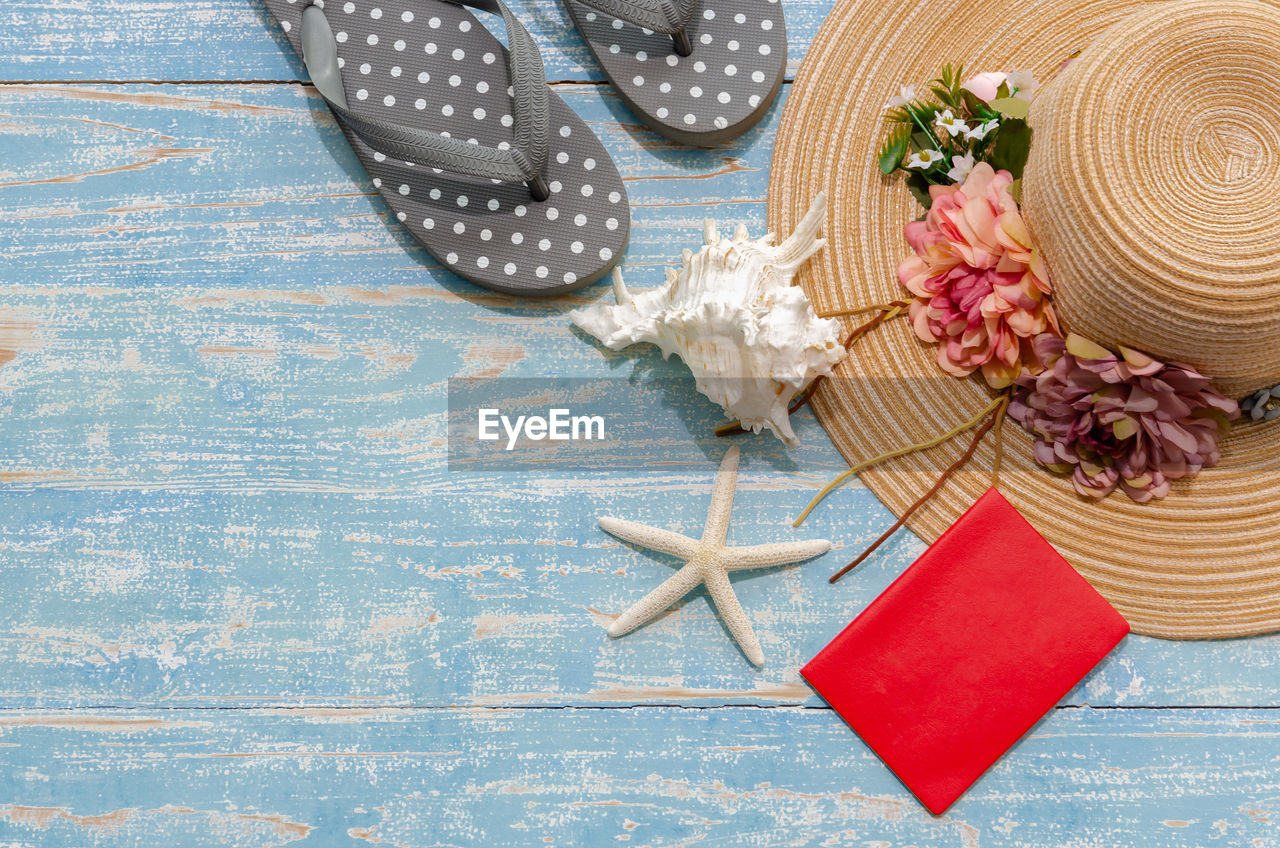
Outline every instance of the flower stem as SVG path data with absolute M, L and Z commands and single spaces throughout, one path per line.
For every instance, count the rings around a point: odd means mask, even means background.
M 993 400 L 971 419 L 940 435 L 925 441 L 883 453 L 853 466 L 830 481 L 810 502 L 793 523 L 793 527 L 798 527 L 818 504 L 835 489 L 852 476 L 884 461 L 937 446 L 978 425 L 1000 405 L 1007 402 L 1006 396 L 1002 395 Z
M 999 398 L 995 409 L 976 432 L 968 447 L 962 455 L 940 475 L 934 485 L 923 495 L 902 513 L 895 523 L 862 552 L 858 557 L 831 576 L 828 582 L 833 584 L 851 570 L 859 565 L 904 525 L 911 515 L 941 490 L 948 479 L 971 459 L 982 440 L 992 427 L 1003 422 L 1003 417 L 1009 401 L 1009 394 L 1004 394 Z
M 932 142 L 935 149 L 939 149 L 943 146 L 928 126 L 925 125 L 915 113 L 914 110 L 909 110 L 913 121 L 928 137 Z
M 909 306 L 909 304 L 902 301 L 893 301 L 893 302 L 882 304 L 874 304 L 867 306 L 832 311 L 828 312 L 818 313 L 818 317 L 823 318 L 848 317 L 861 315 L 873 312 L 886 312 L 898 308 Z
M 992 488 L 998 488 L 1003 460 L 1003 440 L 1004 424 L 1008 409 L 1008 400 L 998 411 L 995 426 L 995 434 L 994 455 L 992 469 Z
M 889 309 L 882 311 L 874 317 L 853 330 L 845 340 L 843 346 L 847 351 L 861 338 L 875 328 L 902 313 L 910 305 L 902 302 L 894 302 Z M 788 409 L 788 415 L 793 414 L 808 403 L 815 393 L 818 386 L 824 379 L 824 375 L 818 375 Z
M 914 110 L 908 106 L 908 112 L 916 126 L 920 128 L 933 144 L 933 149 L 942 152 L 943 144 L 930 128 L 924 124 Z M 921 172 L 928 178 L 928 174 L 933 171 L 939 171 L 945 175 L 945 170 L 940 166 L 948 161 L 947 154 L 944 153 L 944 158 L 941 163 L 936 163 Z

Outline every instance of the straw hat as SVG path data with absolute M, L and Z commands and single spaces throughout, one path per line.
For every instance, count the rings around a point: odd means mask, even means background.
M 841 0 L 822 26 L 789 97 L 774 152 L 769 198 L 770 229 L 789 232 L 819 190 L 828 193 L 828 246 L 799 277 L 819 311 L 846 309 L 903 297 L 895 269 L 909 252 L 902 228 L 921 211 L 900 178 L 880 176 L 873 157 L 884 137 L 883 104 L 903 84 L 922 84 L 950 61 L 975 72 L 1029 69 L 1046 82 L 1031 105 L 1032 150 L 1023 179 L 1023 213 L 1054 284 L 1055 305 L 1066 328 L 1108 345 L 1123 345 L 1195 366 L 1232 398 L 1280 381 L 1280 0 L 922 0 L 891 4 L 878 0 Z M 1141 633 L 1168 638 L 1220 638 L 1280 630 L 1280 430 L 1265 424 L 1235 426 L 1218 465 L 1176 483 L 1166 499 L 1139 505 L 1118 493 L 1098 502 L 1077 496 L 1069 481 L 1034 464 L 1030 435 L 1006 421 L 1000 489 L 1030 521 Z M 941 433 L 972 416 L 993 396 L 982 380 L 948 378 L 902 319 L 869 333 L 814 400 L 817 416 L 850 463 Z M 954 443 L 883 464 L 860 478 L 893 512 L 902 513 L 965 447 Z M 972 462 L 908 522 L 918 535 L 931 542 L 990 486 L 995 442 L 987 438 Z M 1059 73 L 1063 61 L 1080 49 L 1081 55 Z

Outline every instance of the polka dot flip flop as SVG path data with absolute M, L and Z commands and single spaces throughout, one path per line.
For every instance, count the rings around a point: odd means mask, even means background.
M 782 82 L 786 63 L 785 23 L 779 0 L 563 0 L 569 14 L 605 73 L 631 110 L 656 132 L 683 144 L 706 147 L 737 137 L 758 122 L 769 109 Z
M 589 127 L 546 85 L 540 55 L 530 36 L 500 0 L 465 0 L 466 5 L 503 16 L 510 45 L 510 52 L 460 3 L 432 0 L 266 0 L 389 208 L 410 233 L 450 270 L 483 287 L 519 295 L 552 295 L 590 284 L 616 266 L 629 238 L 630 218 L 625 187 L 611 158 Z

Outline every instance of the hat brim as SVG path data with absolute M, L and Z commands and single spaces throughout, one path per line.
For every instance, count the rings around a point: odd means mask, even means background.
M 908 250 L 902 227 L 921 212 L 900 178 L 880 175 L 874 157 L 884 133 L 883 105 L 904 83 L 922 91 L 944 63 L 962 63 L 973 72 L 1030 69 L 1043 80 L 1102 30 L 1148 3 L 1127 0 L 954 0 L 944 3 L 887 4 L 880 0 L 842 0 L 823 24 L 790 92 L 775 145 L 769 188 L 768 219 L 773 232 L 789 233 L 819 190 L 828 195 L 827 248 L 811 260 L 798 278 L 820 312 L 857 308 L 903 297 L 895 271 Z M 1128 619 L 1135 633 L 1174 639 L 1227 638 L 1280 630 L 1280 460 L 1274 426 L 1240 425 L 1224 443 L 1222 462 L 1191 479 L 1177 482 L 1166 499 L 1138 505 L 1118 491 L 1100 502 L 1078 496 L 1067 479 L 1039 467 L 1032 458 L 1033 440 L 1014 421 L 1005 421 L 999 489 L 1045 538 Z M 812 401 L 818 418 L 850 464 L 943 433 L 975 415 L 993 396 L 980 378 L 946 378 L 934 361 L 935 348 L 921 343 L 901 317 L 866 335 Z M 969 439 L 963 435 L 949 444 L 892 461 L 860 475 L 862 482 L 899 516 L 963 450 Z M 996 440 L 988 436 L 968 466 L 907 522 L 924 541 L 933 541 L 991 485 Z

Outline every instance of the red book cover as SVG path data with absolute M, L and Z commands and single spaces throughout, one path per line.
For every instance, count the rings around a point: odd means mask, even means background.
M 872 604 L 801 670 L 803 675 L 932 813 L 941 814 L 1007 750 L 1088 673 L 1130 631 L 1127 623 L 1028 523 L 994 488 L 987 492 Z

